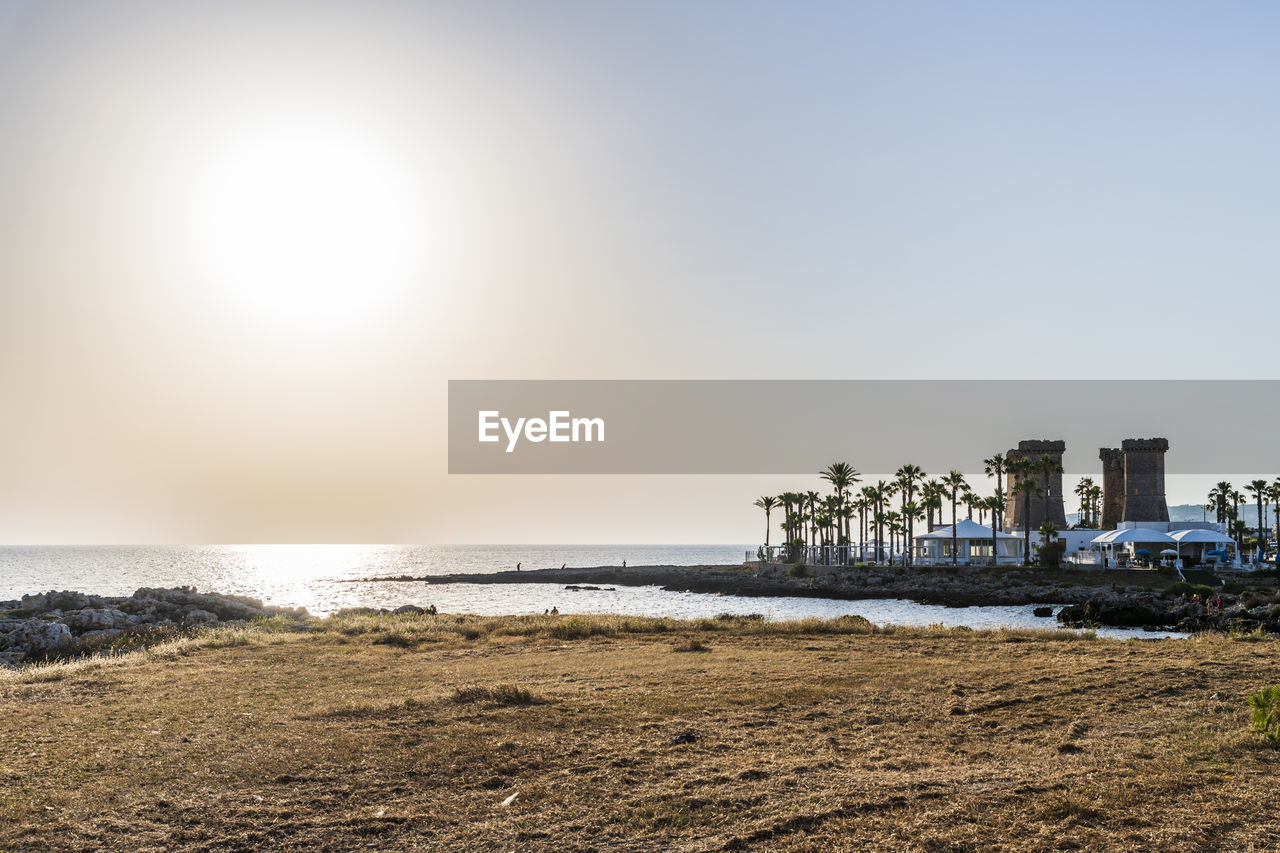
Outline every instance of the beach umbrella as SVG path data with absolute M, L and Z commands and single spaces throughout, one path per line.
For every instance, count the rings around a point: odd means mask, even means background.
M 1149 555 L 1153 552 L 1147 549 L 1138 549 L 1133 553 L 1140 555 Z
M 1178 551 L 1171 549 L 1164 549 L 1159 553 L 1163 556 L 1178 556 Z
M 1224 555 L 1227 553 L 1223 550 L 1219 549 L 1212 549 L 1204 553 L 1209 556 L 1215 556 Z

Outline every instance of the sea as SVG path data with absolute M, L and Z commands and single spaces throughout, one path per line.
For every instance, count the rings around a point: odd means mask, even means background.
M 394 608 L 404 605 L 435 606 L 440 612 L 503 615 L 542 613 L 553 608 L 564 614 L 604 613 L 682 618 L 713 617 L 723 613 L 760 615 L 776 620 L 860 615 L 877 624 L 963 626 L 975 629 L 1004 628 L 1055 629 L 1055 621 L 1033 615 L 1031 606 L 984 606 L 953 608 L 892 599 L 847 601 L 805 597 L 755 597 L 670 591 L 653 586 L 569 590 L 560 584 L 440 584 L 379 580 L 374 578 L 486 573 L 503 570 L 572 567 L 686 565 L 740 565 L 750 545 L 267 545 L 141 546 L 0 546 L 0 601 L 54 589 L 124 597 L 143 587 L 192 586 L 203 592 L 245 595 L 281 607 L 304 607 L 317 617 L 350 607 Z M 1103 627 L 1099 636 L 1154 638 L 1178 635 Z

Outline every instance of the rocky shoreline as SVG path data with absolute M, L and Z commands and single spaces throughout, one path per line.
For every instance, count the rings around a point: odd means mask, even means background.
M 898 599 L 952 607 L 1039 604 L 1084 604 L 1099 588 L 1078 585 L 1064 572 L 1051 577 L 1037 571 L 1023 573 L 1013 570 L 994 578 L 987 570 L 885 566 L 848 568 L 842 572 L 793 576 L 783 567 L 773 567 L 758 572 L 731 566 L 645 566 L 625 568 L 602 566 L 483 573 L 418 576 L 403 575 L 360 580 L 385 582 L 497 584 L 550 583 L 581 587 L 588 585 L 629 586 L 656 586 L 668 591 L 707 593 L 753 597 L 813 597 L 843 600 Z M 1109 593 L 1136 594 L 1145 588 L 1114 583 L 1104 586 Z
M 247 624 L 250 620 L 278 615 L 300 620 L 309 617 L 305 608 L 285 608 L 266 606 L 259 600 L 247 597 L 198 592 L 189 586 L 168 589 L 142 588 L 129 597 L 98 596 L 74 591 L 55 591 L 23 596 L 20 600 L 0 601 L 0 665 L 12 666 L 26 661 L 43 659 L 75 645 L 106 644 L 130 632 L 183 626 L 206 627 Z
M 855 567 L 833 572 L 793 576 L 785 566 L 770 566 L 754 571 L 735 566 L 661 566 L 619 567 L 589 567 L 424 576 L 405 575 L 372 579 L 384 582 L 506 584 L 529 583 L 557 583 L 571 590 L 593 586 L 656 586 L 669 591 L 760 597 L 765 596 L 816 597 L 844 600 L 899 599 L 948 607 L 1041 605 L 1036 614 L 1057 619 L 1064 627 L 1133 627 L 1156 631 L 1254 631 L 1280 633 L 1280 600 L 1274 592 L 1215 592 L 1209 596 L 1184 591 L 1153 573 L 1089 573 L 1010 568 L 997 573 L 985 568 L 955 567 Z

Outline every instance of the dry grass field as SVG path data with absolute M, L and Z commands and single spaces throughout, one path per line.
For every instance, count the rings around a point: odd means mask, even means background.
M 302 632 L 277 625 L 218 631 L 115 657 L 0 673 L 0 850 L 80 850 L 450 850 L 643 851 L 1271 850 L 1280 847 L 1280 753 L 1249 732 L 1245 695 L 1280 678 L 1276 642 L 1222 637 L 1167 641 L 1105 641 L 1075 635 L 937 630 L 875 631 L 859 620 L 772 624 L 742 619 L 697 621 L 567 617 L 487 618 L 423 616 L 329 618 Z

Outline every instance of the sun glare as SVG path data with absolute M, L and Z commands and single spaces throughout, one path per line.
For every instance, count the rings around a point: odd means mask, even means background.
M 273 319 L 300 325 L 330 326 L 349 323 L 386 307 L 396 291 L 407 285 L 421 252 L 422 230 L 407 182 L 390 157 L 375 144 L 344 128 L 302 124 L 259 129 L 219 152 L 208 173 L 199 218 L 199 259 L 216 286 L 242 305 Z

